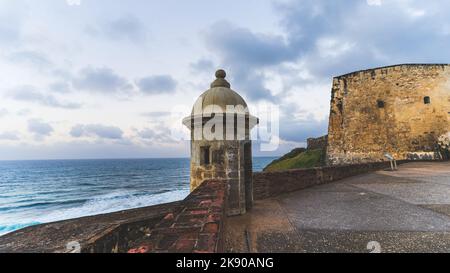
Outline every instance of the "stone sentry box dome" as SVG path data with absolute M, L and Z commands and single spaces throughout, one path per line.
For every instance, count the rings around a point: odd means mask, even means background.
M 231 85 L 226 79 L 226 74 L 224 70 L 217 70 L 216 75 L 216 80 L 211 84 L 211 88 L 202 94 L 195 103 L 191 115 L 183 119 L 183 124 L 191 130 L 191 174 L 190 183 L 192 192 L 204 181 L 210 179 L 220 179 L 227 180 L 229 184 L 228 191 L 228 202 L 227 215 L 234 215 L 243 214 L 252 207 L 253 200 L 252 171 L 252 146 L 250 136 L 251 129 L 258 124 L 258 119 L 250 115 L 246 102 L 239 94 L 231 89 Z

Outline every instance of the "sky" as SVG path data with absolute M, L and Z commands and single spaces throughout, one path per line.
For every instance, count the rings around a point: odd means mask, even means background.
M 240 93 L 248 103 L 251 112 L 257 115 L 260 108 L 268 105 L 280 108 L 280 146 L 270 153 L 254 149 L 255 156 L 281 155 L 293 148 L 304 146 L 307 138 L 324 135 L 327 131 L 332 78 L 352 71 L 401 63 L 450 63 L 450 1 L 394 0 L 252 0 L 240 1 L 192 0 L 188 1 L 116 0 L 0 0 L 0 160 L 43 159 L 180 157 L 189 157 L 189 142 L 173 136 L 186 136 L 189 132 L 180 124 L 200 94 L 207 90 L 218 68 L 225 69 L 233 89 Z

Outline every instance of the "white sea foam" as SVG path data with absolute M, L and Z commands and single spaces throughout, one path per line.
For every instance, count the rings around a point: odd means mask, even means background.
M 177 190 L 159 194 L 139 196 L 134 196 L 135 192 L 123 192 L 117 191 L 97 197 L 88 201 L 79 207 L 75 207 L 52 212 L 42 216 L 37 219 L 38 222 L 44 223 L 81 217 L 85 216 L 89 216 L 107 213 L 130 209 L 149 206 L 164 203 L 182 200 L 189 194 L 189 190 Z
M 24 228 L 30 226 L 40 224 L 39 222 L 31 222 L 27 223 L 16 224 L 6 225 L 0 225 L 0 236 L 13 231 Z
M 188 189 L 182 189 L 159 194 L 153 194 L 137 196 L 135 195 L 139 192 L 125 191 L 116 191 L 96 197 L 86 202 L 80 206 L 52 211 L 35 217 L 24 219 L 15 219 L 14 223 L 0 223 L 0 235 L 8 233 L 21 228 L 42 223 L 46 223 L 82 217 L 102 214 L 143 207 L 183 200 L 189 193 Z

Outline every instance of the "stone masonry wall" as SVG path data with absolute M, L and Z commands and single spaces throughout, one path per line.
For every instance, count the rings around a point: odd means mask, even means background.
M 329 183 L 348 177 L 390 167 L 389 162 L 378 162 L 376 163 L 372 163 L 352 165 L 346 165 L 305 169 L 271 172 L 264 172 L 254 173 L 253 177 L 254 187 L 254 196 L 255 200 L 260 200 L 277 196 L 283 194 L 293 192 L 317 185 Z M 400 164 L 403 162 L 397 162 Z
M 327 135 L 317 138 L 308 138 L 307 141 L 307 149 L 310 150 L 315 150 L 319 149 L 324 150 L 327 148 L 328 142 L 328 136 Z
M 390 153 L 399 160 L 408 159 L 413 160 L 440 159 L 436 146 L 438 137 L 445 133 L 450 131 L 450 65 L 414 65 L 410 64 L 379 68 L 356 72 L 334 78 L 333 82 L 327 154 L 328 164 L 333 165 L 382 161 L 386 152 Z M 427 96 L 430 100 L 428 104 L 424 103 Z

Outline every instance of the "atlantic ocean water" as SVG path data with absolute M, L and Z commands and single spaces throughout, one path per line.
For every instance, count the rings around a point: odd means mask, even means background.
M 0 161 L 0 235 L 8 233 L 27 226 L 80 217 L 95 215 L 170 202 L 184 199 L 189 193 L 189 159 L 112 159 L 110 160 L 72 160 L 26 161 Z M 254 171 L 260 171 L 275 158 L 254 158 Z

